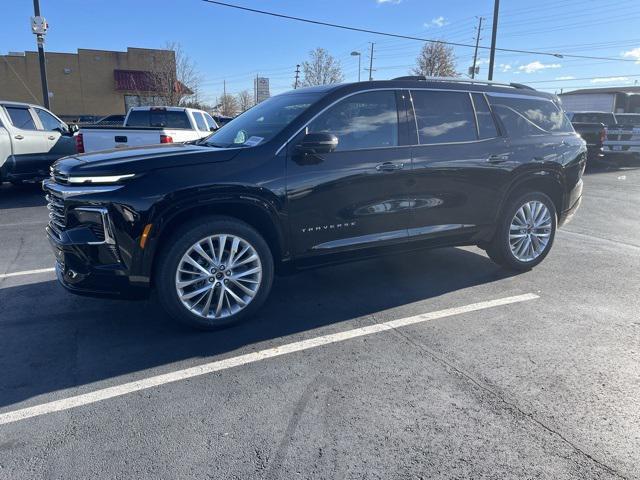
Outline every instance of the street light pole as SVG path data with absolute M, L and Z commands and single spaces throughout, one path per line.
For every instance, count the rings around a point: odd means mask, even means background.
M 497 34 L 498 23 L 499 7 L 500 0 L 495 0 L 494 7 L 493 17 L 492 38 L 491 45 L 489 66 L 488 79 L 489 81 L 493 80 L 493 75 L 495 58 L 495 54 Z
M 32 31 L 36 35 L 38 50 L 40 71 L 43 99 L 43 104 L 45 108 L 50 109 L 49 93 L 46 69 L 46 60 L 44 48 L 44 35 L 47 29 L 47 24 L 45 19 L 40 16 L 40 9 L 39 0 L 33 0 L 34 8 L 34 17 L 32 20 Z
M 356 51 L 352 51 L 351 54 L 351 56 L 358 56 L 358 82 L 362 81 L 361 80 L 361 52 Z
M 372 81 L 373 79 L 372 75 L 373 69 L 373 64 L 374 46 L 374 42 L 370 42 L 371 44 L 370 60 L 369 75 L 369 81 Z

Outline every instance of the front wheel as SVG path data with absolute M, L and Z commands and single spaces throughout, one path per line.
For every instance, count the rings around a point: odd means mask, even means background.
M 270 249 L 261 235 L 249 225 L 234 219 L 222 217 L 211 217 L 185 226 L 177 231 L 161 256 L 156 274 L 156 283 L 160 301 L 171 316 L 182 322 L 201 329 L 215 329 L 235 324 L 251 316 L 265 301 L 272 285 L 274 270 L 273 259 Z
M 557 226 L 557 216 L 554 203 L 546 194 L 539 192 L 530 192 L 513 199 L 505 209 L 493 239 L 486 249 L 490 258 L 498 264 L 508 268 L 522 271 L 530 269 L 542 262 L 551 249 L 554 239 Z

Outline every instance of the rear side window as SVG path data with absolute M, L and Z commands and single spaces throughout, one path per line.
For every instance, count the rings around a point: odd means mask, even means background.
M 524 121 L 529 123 L 532 128 L 526 128 L 522 125 L 516 126 L 519 132 L 529 131 L 528 135 L 542 134 L 547 133 L 564 133 L 573 132 L 573 127 L 561 109 L 552 101 L 538 98 L 510 97 L 502 96 L 488 95 L 492 106 L 501 119 L 505 127 L 510 134 L 513 127 L 510 130 L 509 122 L 514 122 L 514 116 L 520 116 Z M 520 125 L 521 121 L 515 120 Z
M 206 131 L 208 130 L 207 125 L 204 118 L 202 114 L 198 112 L 192 112 L 193 116 L 197 126 L 197 129 L 201 131 Z
M 356 94 L 341 101 L 323 113 L 309 125 L 309 133 L 317 133 L 324 132 L 336 135 L 339 141 L 336 151 L 344 151 L 394 146 L 398 146 L 398 114 L 397 110 L 395 92 L 386 90 Z
M 154 127 L 177 128 L 182 128 L 189 129 L 192 127 L 185 111 L 150 110 L 135 110 L 131 112 L 127 121 L 127 126 L 134 127 Z
M 483 94 L 477 93 L 473 93 L 472 96 L 476 113 L 479 138 L 484 139 L 494 138 L 498 136 L 498 131 L 488 104 Z
M 6 106 L 5 108 L 10 118 L 12 123 L 16 128 L 24 130 L 36 130 L 36 126 L 34 121 L 28 109 L 18 107 Z
M 419 144 L 432 144 L 471 141 L 477 140 L 477 134 L 473 110 L 470 97 L 467 93 L 438 91 L 423 91 L 417 90 L 411 92 L 417 123 Z

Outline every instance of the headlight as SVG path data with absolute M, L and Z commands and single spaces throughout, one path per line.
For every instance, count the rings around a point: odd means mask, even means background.
M 116 183 L 122 180 L 133 177 L 136 174 L 126 174 L 122 175 L 102 176 L 69 176 L 67 180 L 69 184 L 105 184 Z

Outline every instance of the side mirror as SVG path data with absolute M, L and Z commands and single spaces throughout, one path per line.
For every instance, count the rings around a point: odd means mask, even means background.
M 68 127 L 68 133 L 72 135 L 78 132 L 79 128 L 77 124 L 70 124 Z
M 208 129 L 212 132 L 218 131 L 217 130 L 221 127 L 212 126 Z
M 308 133 L 303 138 L 300 144 L 296 147 L 298 151 L 305 153 L 313 153 L 317 154 L 322 153 L 328 153 L 332 152 L 337 148 L 339 141 L 335 135 L 328 133 Z

